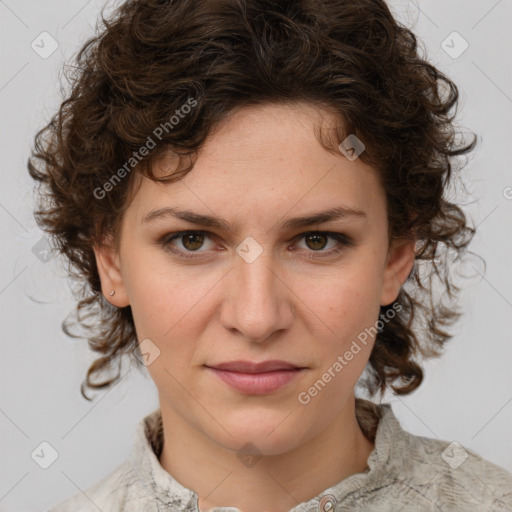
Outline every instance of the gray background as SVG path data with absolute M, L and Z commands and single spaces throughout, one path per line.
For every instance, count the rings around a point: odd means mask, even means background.
M 129 455 L 137 422 L 158 406 L 156 389 L 147 375 L 132 370 L 119 384 L 90 403 L 81 398 L 79 387 L 92 357 L 84 341 L 66 338 L 59 326 L 74 305 L 62 262 L 57 256 L 46 260 L 39 241 L 44 237 L 32 218 L 33 186 L 25 167 L 34 134 L 59 106 L 59 70 L 91 34 L 104 1 L 50 0 L 44 2 L 0 0 L 1 73 L 0 77 L 1 143 L 0 233 L 2 241 L 0 287 L 1 336 L 0 377 L 0 511 L 43 510 L 99 481 Z M 460 125 L 479 134 L 480 145 L 467 166 L 467 181 L 471 196 L 465 208 L 479 231 L 471 247 L 487 261 L 486 275 L 476 259 L 467 266 L 472 274 L 461 299 L 466 313 L 458 325 L 455 338 L 448 344 L 444 357 L 426 363 L 426 380 L 417 392 L 407 398 L 387 397 L 405 428 L 416 434 L 460 443 L 512 472 L 512 273 L 510 269 L 512 250 L 512 197 L 511 146 L 512 82 L 510 61 L 512 0 L 459 1 L 427 0 L 419 4 L 403 0 L 390 3 L 394 12 L 414 30 L 425 44 L 428 58 L 456 81 L 462 93 Z M 48 469 L 42 469 L 30 455 L 45 440 L 58 452 L 58 457 Z M 39 44 L 39 52 L 51 50 L 49 38 L 41 44 L 41 32 L 48 32 L 59 44 L 55 52 L 43 59 L 30 45 Z M 470 46 L 458 56 L 465 42 L 452 32 L 457 31 Z

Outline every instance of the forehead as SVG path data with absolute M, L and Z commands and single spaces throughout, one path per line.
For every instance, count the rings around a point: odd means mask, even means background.
M 276 215 L 284 215 L 288 211 L 298 212 L 318 210 L 320 206 L 337 206 L 341 204 L 356 209 L 380 205 L 383 198 L 376 171 L 358 159 L 350 161 L 339 151 L 329 151 L 320 143 L 320 137 L 331 142 L 336 149 L 337 125 L 338 121 L 333 114 L 322 108 L 306 104 L 279 104 L 244 108 L 233 113 L 215 127 L 198 153 L 193 169 L 178 181 L 164 184 L 143 178 L 131 206 L 132 214 L 142 219 L 151 209 L 173 205 L 210 214 L 214 211 L 235 215 L 261 216 L 271 211 Z M 155 175 L 171 174 L 178 160 L 169 152 L 155 164 Z

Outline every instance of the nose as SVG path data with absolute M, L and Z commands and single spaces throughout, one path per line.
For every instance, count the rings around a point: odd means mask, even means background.
M 246 257 L 242 252 L 234 258 L 234 267 L 227 277 L 225 299 L 222 306 L 221 321 L 225 328 L 233 332 L 238 331 L 239 335 L 252 342 L 263 342 L 270 339 L 275 332 L 285 330 L 291 326 L 294 316 L 294 302 L 295 298 L 292 291 L 291 277 L 273 256 L 270 250 L 263 250 L 255 259 Z

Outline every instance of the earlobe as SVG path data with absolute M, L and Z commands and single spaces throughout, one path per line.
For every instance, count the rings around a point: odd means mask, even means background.
M 104 244 L 100 245 L 95 245 L 93 248 L 95 255 L 98 272 L 100 277 L 103 295 L 113 305 L 117 307 L 124 307 L 129 305 L 129 301 L 124 284 L 120 268 L 119 256 L 111 245 Z
M 389 251 L 385 269 L 380 303 L 383 306 L 393 303 L 397 298 L 401 288 L 409 275 L 414 265 L 415 257 L 416 239 L 394 239 L 392 243 Z

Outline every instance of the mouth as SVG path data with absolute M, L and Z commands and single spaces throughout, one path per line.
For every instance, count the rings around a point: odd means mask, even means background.
M 217 364 L 209 366 L 205 365 L 206 368 L 231 387 L 245 394 L 258 395 L 271 393 L 282 388 L 291 382 L 308 368 L 283 361 L 278 361 L 275 360 L 256 363 L 245 361 L 236 361 Z
M 250 374 L 267 373 L 276 371 L 295 370 L 305 368 L 302 366 L 280 360 L 270 360 L 257 363 L 248 361 L 233 361 L 210 365 L 204 365 L 213 369 Z

